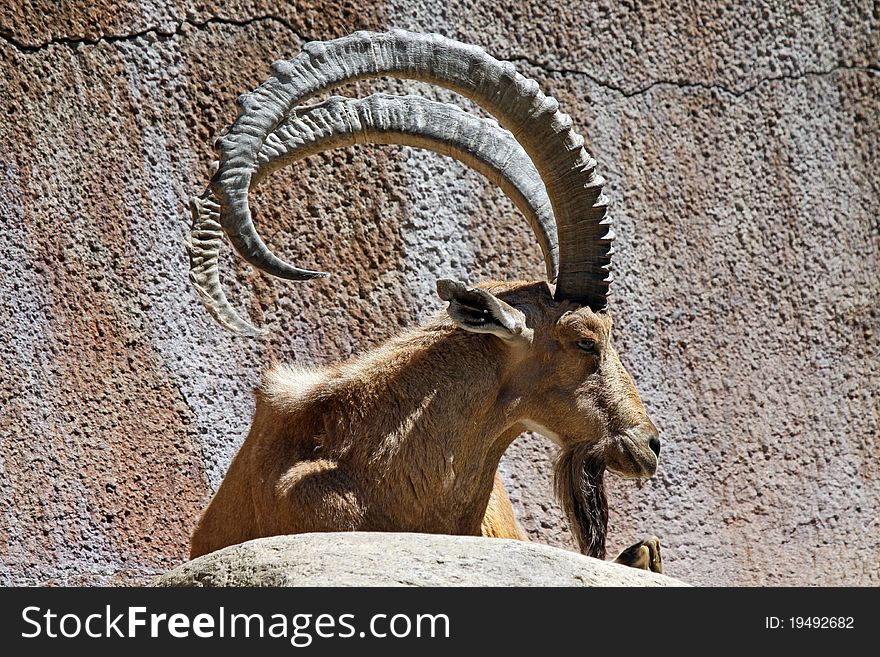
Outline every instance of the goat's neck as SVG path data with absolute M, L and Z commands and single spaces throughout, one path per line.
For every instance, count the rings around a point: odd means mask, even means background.
M 441 527 L 437 530 L 461 532 L 478 528 L 500 457 L 522 428 L 517 426 L 516 404 L 501 392 L 507 369 L 506 350 L 495 337 L 434 326 L 410 333 L 342 368 L 336 390 L 347 398 L 351 416 L 344 420 L 357 427 L 344 449 L 345 459 L 382 481 L 392 504 L 415 503 L 417 513 L 437 513 L 439 524 L 451 516 L 466 524 L 476 523 L 475 527 Z

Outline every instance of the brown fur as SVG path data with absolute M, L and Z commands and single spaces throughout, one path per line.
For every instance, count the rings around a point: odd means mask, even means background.
M 506 538 L 518 540 L 527 540 L 526 536 L 517 523 L 512 506 L 501 478 L 500 473 L 496 472 L 488 504 L 481 523 L 481 532 L 484 537 L 499 538 Z
M 649 476 L 657 465 L 646 446 L 648 434 L 657 436 L 636 390 L 610 343 L 611 317 L 556 300 L 545 282 L 481 285 L 526 323 L 506 339 L 445 318 L 399 336 L 380 348 L 355 359 L 323 369 L 271 368 L 258 392 L 252 427 L 192 537 L 192 557 L 256 537 L 316 531 L 400 531 L 478 535 L 484 532 L 521 538 L 505 493 L 492 496 L 498 463 L 508 444 L 527 428 L 538 429 L 563 446 L 592 445 L 609 467 L 626 476 Z M 576 345 L 586 339 L 596 342 L 598 355 L 587 354 Z M 469 295 L 464 315 L 474 317 L 475 296 Z

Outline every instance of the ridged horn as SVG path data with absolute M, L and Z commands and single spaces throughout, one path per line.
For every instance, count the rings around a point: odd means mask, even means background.
M 251 178 L 252 188 L 273 171 L 308 156 L 331 149 L 361 143 L 394 143 L 423 148 L 453 157 L 484 175 L 502 189 L 527 219 L 542 250 L 548 279 L 552 281 L 557 276 L 559 255 L 554 217 L 544 186 L 536 169 L 517 141 L 494 121 L 474 116 L 455 106 L 418 97 L 375 94 L 363 99 L 333 97 L 317 105 L 297 108 L 267 136 L 256 159 L 257 168 Z M 190 205 L 193 219 L 188 245 L 190 257 L 190 277 L 204 304 L 219 323 L 231 331 L 243 335 L 260 335 L 260 331 L 239 316 L 229 303 L 220 285 L 218 270 L 219 251 L 221 246 L 220 206 L 210 187 L 201 197 L 191 199 Z
M 610 280 L 611 241 L 614 235 L 605 216 L 606 199 L 602 193 L 603 180 L 595 171 L 596 163 L 583 147 L 583 138 L 572 129 L 570 116 L 558 111 L 558 102 L 541 93 L 536 82 L 520 75 L 510 63 L 494 59 L 480 48 L 436 35 L 396 30 L 386 33 L 359 32 L 333 41 L 307 43 L 298 57 L 272 65 L 274 76 L 254 91 L 239 98 L 240 114 L 226 136 L 218 141 L 221 152 L 220 166 L 210 185 L 220 202 L 220 223 L 236 250 L 251 264 L 278 277 L 301 280 L 321 274 L 291 266 L 273 255 L 255 232 L 247 198 L 258 168 L 258 157 L 269 135 L 296 107 L 315 94 L 348 81 L 386 76 L 418 80 L 449 88 L 476 102 L 514 135 L 534 163 L 544 183 L 556 220 L 561 254 L 555 296 L 572 300 L 598 310 L 605 307 Z
M 219 274 L 219 255 L 223 242 L 223 231 L 219 222 L 220 214 L 220 205 L 209 188 L 201 197 L 191 197 L 189 204 L 192 220 L 192 224 L 186 243 L 190 263 L 189 278 L 197 292 L 203 305 L 220 325 L 237 335 L 257 337 L 264 333 L 241 317 L 230 304 L 220 283 Z

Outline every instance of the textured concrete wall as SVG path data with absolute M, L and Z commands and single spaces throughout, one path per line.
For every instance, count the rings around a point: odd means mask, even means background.
M 540 253 L 510 203 L 476 174 L 434 154 L 396 147 L 347 149 L 315 158 L 270 180 L 255 200 L 261 233 L 280 255 L 338 274 L 329 281 L 297 286 L 269 281 L 231 257 L 224 259 L 230 298 L 273 332 L 267 343 L 237 340 L 214 325 L 188 288 L 182 238 L 187 222 L 186 201 L 208 178 L 212 138 L 235 117 L 234 97 L 265 80 L 269 62 L 296 54 L 304 41 L 393 26 L 436 31 L 481 45 L 541 81 L 587 135 L 606 178 L 618 234 L 615 294 L 616 341 L 665 439 L 660 471 L 646 483 L 612 481 L 611 551 L 653 532 L 664 540 L 667 573 L 696 584 L 880 584 L 880 239 L 877 170 L 880 153 L 880 20 L 869 2 L 701 3 L 682 12 L 666 2 L 480 2 L 298 3 L 133 0 L 123 3 L 13 0 L 0 6 L 0 552 L 0 583 L 139 583 L 183 561 L 192 525 L 246 432 L 258 370 L 271 358 L 323 363 L 367 348 L 441 307 L 431 294 L 434 278 L 541 277 Z M 571 546 L 548 483 L 552 453 L 544 440 L 528 435 L 516 442 L 502 463 L 521 519 L 536 540 Z

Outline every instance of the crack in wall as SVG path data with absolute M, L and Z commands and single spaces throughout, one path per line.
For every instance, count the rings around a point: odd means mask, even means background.
M 29 44 L 17 39 L 12 31 L 0 25 L 0 40 L 4 41 L 19 51 L 27 53 L 35 53 L 57 45 L 67 46 L 74 49 L 82 45 L 98 45 L 102 43 L 112 43 L 128 41 L 154 34 L 158 37 L 164 39 L 169 39 L 182 34 L 184 27 L 202 29 L 211 25 L 227 25 L 241 27 L 268 21 L 276 22 L 288 29 L 296 36 L 302 40 L 307 41 L 287 19 L 271 14 L 265 14 L 243 19 L 238 19 L 218 17 L 214 16 L 202 21 L 197 21 L 188 19 L 177 22 L 173 30 L 164 29 L 158 26 L 149 27 L 134 33 L 115 35 L 102 35 L 96 38 L 81 38 L 57 37 L 38 44 Z
M 754 91 L 763 84 L 780 81 L 803 79 L 809 77 L 822 77 L 831 75 L 842 70 L 872 73 L 876 74 L 880 73 L 880 66 L 866 65 L 837 64 L 827 69 L 819 70 L 808 70 L 794 73 L 762 78 L 747 86 L 737 89 L 718 83 L 694 82 L 679 80 L 656 80 L 641 87 L 629 90 L 619 85 L 598 78 L 589 72 L 577 69 L 565 68 L 556 68 L 525 55 L 520 55 L 508 58 L 511 62 L 527 64 L 548 73 L 585 77 L 598 86 L 614 91 L 628 98 L 646 94 L 656 87 L 667 86 L 683 89 L 691 89 L 714 90 L 736 97 L 740 97 Z
M 718 83 L 694 82 L 683 80 L 655 80 L 641 87 L 629 89 L 609 81 L 603 80 L 585 70 L 555 67 L 527 55 L 516 55 L 504 58 L 508 61 L 529 65 L 545 72 L 582 77 L 601 87 L 618 93 L 627 98 L 643 95 L 658 87 L 671 87 L 681 89 L 697 89 L 720 92 L 735 97 L 741 97 L 754 91 L 762 85 L 774 82 L 828 76 L 841 71 L 853 71 L 876 74 L 880 73 L 880 65 L 866 65 L 838 64 L 824 70 L 811 70 L 762 78 L 747 86 L 737 89 Z M 20 52 L 35 53 L 57 45 L 64 45 L 75 49 L 82 45 L 94 45 L 127 41 L 154 34 L 160 39 L 170 39 L 181 34 L 184 28 L 202 29 L 211 25 L 226 25 L 243 27 L 262 22 L 275 22 L 283 26 L 303 42 L 313 40 L 302 35 L 289 20 L 272 14 L 265 14 L 243 19 L 211 17 L 202 21 L 186 20 L 178 22 L 173 30 L 151 27 L 134 33 L 118 35 L 103 35 L 94 39 L 60 37 L 38 44 L 27 44 L 16 38 L 10 29 L 0 26 L 0 40 L 5 41 Z

